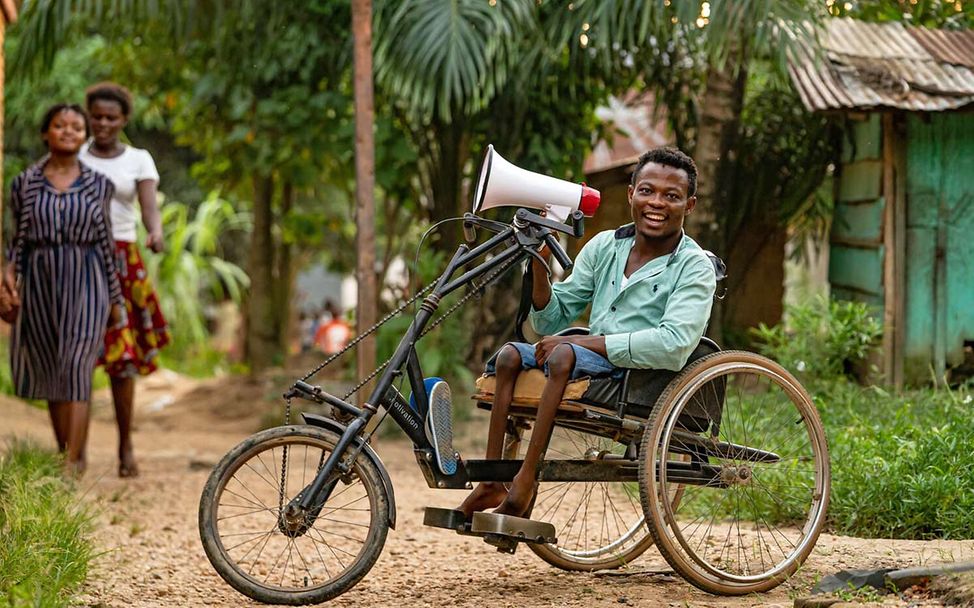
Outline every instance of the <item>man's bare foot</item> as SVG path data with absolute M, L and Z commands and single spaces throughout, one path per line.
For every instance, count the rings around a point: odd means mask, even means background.
M 471 518 L 474 512 L 484 511 L 502 504 L 508 493 L 503 484 L 496 482 L 482 482 L 472 491 L 458 508 L 456 509 L 463 512 L 467 521 Z
M 119 461 L 118 474 L 120 478 L 138 477 L 139 471 L 132 449 L 119 450 Z
M 530 479 L 529 483 L 519 483 L 518 478 L 516 476 L 507 495 L 507 496 L 494 513 L 519 517 L 527 517 L 533 504 L 538 487 L 538 483 Z

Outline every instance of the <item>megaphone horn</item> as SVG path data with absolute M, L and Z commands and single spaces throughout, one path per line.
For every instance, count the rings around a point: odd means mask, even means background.
M 507 206 L 528 207 L 552 211 L 563 221 L 572 211 L 580 210 L 587 216 L 593 216 L 600 203 L 600 195 L 599 191 L 584 185 L 562 180 L 523 169 L 509 162 L 496 152 L 492 145 L 488 145 L 475 191 L 473 206 L 474 213 L 493 208 Z

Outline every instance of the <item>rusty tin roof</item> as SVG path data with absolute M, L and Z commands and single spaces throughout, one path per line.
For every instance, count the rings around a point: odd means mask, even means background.
M 974 102 L 974 31 L 948 31 L 904 26 L 899 23 L 868 23 L 847 18 L 828 20 L 819 37 L 819 53 L 807 47 L 790 63 L 789 72 L 805 106 L 812 111 L 848 109 L 899 109 L 915 111 L 941 111 L 961 108 Z

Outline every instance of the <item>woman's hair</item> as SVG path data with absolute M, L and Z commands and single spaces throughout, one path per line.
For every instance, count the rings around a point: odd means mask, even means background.
M 113 101 L 119 104 L 121 108 L 122 114 L 126 117 L 130 116 L 133 104 L 133 99 L 131 94 L 128 89 L 114 82 L 106 81 L 90 86 L 86 91 L 86 105 L 90 109 L 95 101 L 102 100 Z
M 85 127 L 85 133 L 86 139 L 90 134 L 90 124 L 88 115 L 84 108 L 77 104 L 59 103 L 50 107 L 45 113 L 41 123 L 40 131 L 41 135 L 47 133 L 55 116 L 64 111 L 70 111 L 79 114 L 83 119 Z

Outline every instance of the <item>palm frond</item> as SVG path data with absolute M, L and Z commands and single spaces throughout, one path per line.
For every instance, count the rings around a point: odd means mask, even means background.
M 458 113 L 467 113 L 484 106 L 504 83 L 509 75 L 520 30 L 531 25 L 536 18 L 536 4 L 530 0 L 509 0 L 492 5 L 484 0 L 407 0 L 400 2 L 386 0 L 377 4 L 375 15 L 375 71 L 377 83 L 394 97 L 399 97 L 417 112 L 428 116 L 436 114 L 448 123 Z

